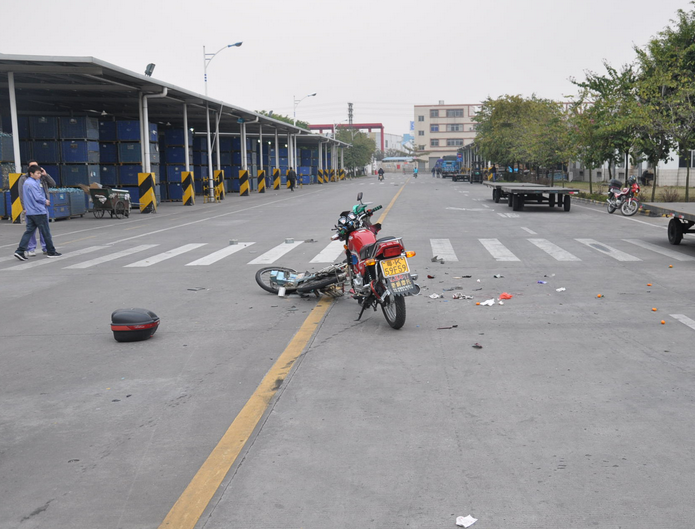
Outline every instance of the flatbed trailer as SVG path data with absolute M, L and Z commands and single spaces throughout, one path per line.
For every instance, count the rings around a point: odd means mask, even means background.
M 552 208 L 557 204 L 559 207 L 563 207 L 564 211 L 569 212 L 571 207 L 571 195 L 579 192 L 580 190 L 576 188 L 569 188 L 553 186 L 538 186 L 519 184 L 505 184 L 499 187 L 507 195 L 508 201 L 508 205 L 515 211 L 523 210 L 525 204 L 546 204 Z
M 527 187 L 542 187 L 540 184 L 530 183 L 496 182 L 490 181 L 484 181 L 483 184 L 487 186 L 492 188 L 492 198 L 495 203 L 499 203 L 501 199 L 502 200 L 508 199 L 508 194 L 501 188 L 504 186 Z
M 693 227 L 695 224 L 695 203 L 684 203 L 680 202 L 674 203 L 642 203 L 642 211 L 647 214 L 652 214 L 659 216 L 670 217 L 667 232 L 669 242 L 674 245 L 679 245 L 685 234 L 695 233 Z

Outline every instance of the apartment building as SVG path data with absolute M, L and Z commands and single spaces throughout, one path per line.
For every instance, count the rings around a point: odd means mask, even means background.
M 438 105 L 414 105 L 414 144 L 417 151 L 428 152 L 429 167 L 433 167 L 438 159 L 446 155 L 455 155 L 460 148 L 473 142 L 476 136 L 475 123 L 472 118 L 480 107 L 480 104 L 463 104 L 449 105 L 440 100 Z

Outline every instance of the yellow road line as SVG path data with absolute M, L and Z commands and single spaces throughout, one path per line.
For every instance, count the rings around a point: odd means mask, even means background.
M 197 473 L 169 512 L 159 528 L 192 529 L 196 524 L 265 412 L 268 406 L 290 371 L 294 363 L 307 345 L 325 314 L 332 304 L 333 299 L 324 297 L 316 305 L 291 341 L 264 378 Z
M 410 180 L 411 179 L 408 179 L 391 201 L 380 217 L 377 222 L 382 223 L 385 219 L 390 210 L 393 206 L 401 193 L 403 191 Z

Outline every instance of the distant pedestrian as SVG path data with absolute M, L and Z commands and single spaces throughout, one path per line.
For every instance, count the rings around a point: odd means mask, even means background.
M 417 168 L 419 167 L 415 166 L 413 172 L 414 177 L 417 178 L 419 169 Z
M 431 172 L 432 172 L 432 176 L 434 179 L 436 172 L 436 167 L 432 167 Z
M 292 167 L 290 167 L 287 174 L 287 178 L 290 185 L 290 191 L 294 191 L 297 176 L 295 171 L 294 171 Z
M 37 164 L 29 167 L 29 176 L 24 183 L 23 188 L 24 204 L 27 226 L 14 256 L 21 261 L 27 260 L 26 252 L 30 238 L 37 228 L 38 228 L 46 245 L 47 251 L 47 257 L 55 257 L 63 255 L 57 251 L 53 244 L 49 226 L 47 206 L 51 205 L 40 182 L 42 174 L 42 170 Z
M 48 187 L 55 187 L 56 183 L 54 179 L 41 167 L 41 177 L 40 181 L 47 198 L 49 195 Z M 28 243 L 27 248 L 26 255 L 32 257 L 36 255 L 35 251 L 37 246 L 36 233 L 36 229 L 32 234 L 31 238 Z M 21 176 L 18 183 L 20 203 L 24 210 L 23 193 L 23 186 L 29 176 L 28 171 L 27 174 Z M 44 254 L 47 254 L 47 248 L 43 236 L 39 230 L 39 235 L 42 248 Z M 30 160 L 28 164 L 29 169 L 34 166 L 40 166 L 35 160 Z

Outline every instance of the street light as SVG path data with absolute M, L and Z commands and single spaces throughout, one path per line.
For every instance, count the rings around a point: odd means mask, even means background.
M 206 136 L 207 142 L 208 167 L 209 173 L 208 177 L 209 185 L 209 195 L 211 200 L 214 200 L 214 178 L 212 166 L 212 150 L 210 126 L 209 109 L 207 98 L 208 93 L 207 76 L 207 69 L 208 65 L 216 55 L 226 48 L 235 47 L 239 47 L 244 43 L 240 41 L 236 43 L 224 46 L 216 52 L 211 54 L 206 52 L 205 46 L 203 46 L 204 56 L 204 82 L 206 101 L 206 116 L 207 132 Z M 187 135 L 187 130 L 183 132 Z
M 299 104 L 302 101 L 308 97 L 312 97 L 317 95 L 317 93 L 311 93 L 313 94 L 309 94 L 298 100 L 297 100 L 295 96 L 293 96 L 294 102 L 293 121 L 293 125 L 296 125 L 296 109 Z
M 223 47 L 215 53 L 206 53 L 205 46 L 203 46 L 204 56 L 204 77 L 205 95 L 208 96 L 207 83 L 207 69 L 208 65 L 216 55 L 226 48 L 235 47 L 240 47 L 244 42 L 238 42 L 236 43 L 227 45 Z

